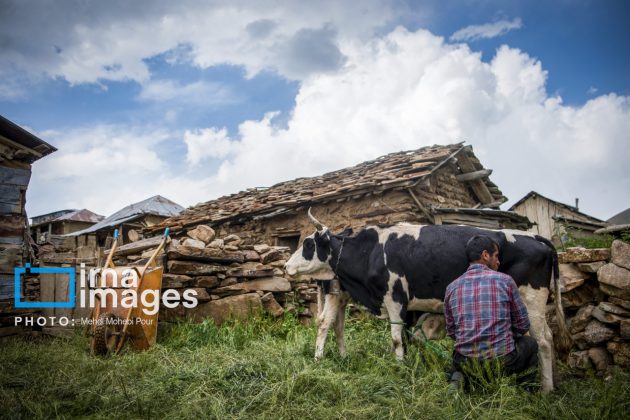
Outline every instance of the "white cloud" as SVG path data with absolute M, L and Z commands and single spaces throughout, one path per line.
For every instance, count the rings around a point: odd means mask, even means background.
M 471 25 L 460 29 L 451 35 L 450 40 L 453 41 L 473 41 L 479 39 L 493 38 L 496 37 L 501 36 L 510 31 L 516 29 L 520 29 L 522 26 L 522 22 L 520 18 L 516 18 L 511 21 L 502 20 L 496 22 L 480 25 Z
M 207 158 L 216 158 L 221 159 L 226 157 L 236 150 L 236 143 L 229 138 L 226 128 L 218 129 L 212 128 L 197 130 L 186 130 L 184 134 L 184 141 L 187 147 L 187 152 L 186 159 L 190 164 L 195 165 Z
M 179 102 L 188 105 L 199 105 L 206 106 L 235 103 L 239 101 L 237 97 L 228 86 L 215 82 L 199 81 L 187 84 L 181 84 L 175 81 L 169 80 L 153 80 L 144 84 L 138 98 L 139 100 L 157 102 Z
M 46 210 L 64 207 L 86 207 L 106 213 L 158 192 L 186 206 L 254 186 L 268 186 L 280 181 L 325 173 L 391 152 L 466 140 L 486 167 L 494 169 L 492 178 L 513 202 L 532 190 L 568 204 L 579 196 L 582 210 L 597 217 L 608 217 L 628 207 L 627 194 L 630 189 L 630 173 L 625 169 L 630 158 L 627 135 L 630 131 L 630 98 L 612 94 L 597 96 L 582 106 L 564 106 L 561 98 L 545 92 L 546 74 L 541 63 L 518 50 L 503 45 L 489 63 L 463 44 L 452 45 L 426 31 L 411 32 L 401 28 L 368 43 L 346 42 L 339 46 L 346 59 L 343 69 L 313 76 L 303 81 L 286 125 L 276 126 L 273 112 L 258 121 L 244 121 L 232 139 L 225 129 L 213 127 L 181 133 L 167 133 L 151 128 L 104 127 L 101 131 L 59 133 L 57 137 L 41 135 L 61 150 L 36 163 L 29 195 L 42 194 L 50 199 Z M 187 146 L 187 154 L 179 156 L 156 153 L 175 138 Z M 63 197 L 46 196 L 54 185 Z M 75 205 L 67 197 L 77 197 Z
M 581 198 L 582 208 L 603 218 L 628 206 L 627 193 L 630 189 L 630 175 L 622 170 L 630 157 L 627 138 L 630 127 L 630 98 L 611 95 L 597 97 L 580 107 L 563 106 L 561 98 L 548 96 L 545 89 L 546 74 L 540 63 L 521 51 L 506 46 L 500 47 L 490 63 L 481 61 L 481 56 L 463 45 L 446 45 L 442 39 L 422 30 L 412 33 L 400 28 L 382 38 L 364 46 L 346 45 L 343 51 L 349 60 L 343 71 L 309 79 L 302 84 L 291 119 L 285 129 L 274 126 L 268 117 L 260 121 L 248 121 L 241 125 L 238 139 L 229 144 L 231 152 L 209 183 L 217 196 L 248 187 L 266 185 L 300 176 L 310 176 L 341 168 L 394 151 L 417 148 L 426 145 L 468 141 L 486 166 L 494 169 L 493 179 L 513 202 L 532 189 L 555 199 L 571 203 L 576 196 Z
M 252 76 L 264 69 L 272 69 L 289 78 L 302 79 L 315 72 L 334 70 L 344 62 L 337 43 L 348 38 L 366 38 L 395 18 L 394 5 L 384 0 L 366 0 L 359 5 L 331 0 L 308 2 L 296 0 L 271 5 L 252 0 L 237 0 L 228 2 L 184 0 L 180 1 L 156 0 L 149 5 L 145 2 L 129 2 L 125 0 L 102 2 L 69 1 L 60 3 L 43 3 L 32 0 L 13 1 L 0 15 L 0 37 L 3 41 L 0 62 L 3 67 L 12 66 L 26 72 L 64 78 L 72 84 L 93 83 L 102 80 L 134 80 L 145 84 L 151 77 L 145 59 L 161 54 L 170 60 L 186 60 L 197 66 L 204 68 L 226 63 L 244 66 L 248 75 Z

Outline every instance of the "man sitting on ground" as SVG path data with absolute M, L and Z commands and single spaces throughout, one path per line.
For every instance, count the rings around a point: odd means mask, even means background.
M 468 270 L 448 286 L 445 294 L 444 309 L 448 335 L 455 340 L 453 359 L 453 373 L 450 388 L 459 386 L 459 382 L 462 378 L 462 370 L 473 361 L 499 361 L 504 373 L 515 374 L 531 369 L 530 373 L 519 378 L 519 382 L 531 385 L 535 382 L 538 360 L 538 345 L 532 337 L 523 335 L 529 330 L 530 324 L 526 308 L 523 303 L 514 280 L 508 275 L 497 271 L 499 267 L 499 245 L 489 237 L 479 235 L 470 239 L 466 246 L 467 257 L 470 264 Z

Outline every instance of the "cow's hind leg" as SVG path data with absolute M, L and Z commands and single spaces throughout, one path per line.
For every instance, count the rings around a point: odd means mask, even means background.
M 348 302 L 348 297 L 343 294 L 339 295 L 339 304 L 335 321 L 334 327 L 336 340 L 339 352 L 342 357 L 346 357 L 346 352 L 344 332 L 345 328 L 345 308 Z
M 326 294 L 324 300 L 324 306 L 322 312 L 318 318 L 318 327 L 316 343 L 315 360 L 319 360 L 323 357 L 325 344 L 329 328 L 338 316 L 340 295 Z
M 522 286 L 518 289 L 527 308 L 530 321 L 530 335 L 537 341 L 538 345 L 539 363 L 540 369 L 542 392 L 552 392 L 554 387 L 553 376 L 554 353 L 553 346 L 553 338 L 551 330 L 546 321 L 545 315 L 546 305 L 549 294 L 549 289 L 542 287 L 538 289 L 534 289 L 530 286 Z

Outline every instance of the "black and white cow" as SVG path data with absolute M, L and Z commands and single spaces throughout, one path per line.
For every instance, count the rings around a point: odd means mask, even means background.
M 286 272 L 293 277 L 299 275 L 320 279 L 338 277 L 341 290 L 338 294 L 326 294 L 323 309 L 319 316 L 316 358 L 321 358 L 328 329 L 334 321 L 339 351 L 345 352 L 343 340 L 343 321 L 344 291 L 374 314 L 380 314 L 383 308 L 389 317 L 394 350 L 397 358 L 402 360 L 404 353 L 402 338 L 403 325 L 408 311 L 442 312 L 445 290 L 448 284 L 467 270 L 468 263 L 464 247 L 468 239 L 477 234 L 487 235 L 499 244 L 500 271 L 509 274 L 515 280 L 528 311 L 531 323 L 530 334 L 538 341 L 542 383 L 542 389 L 550 392 L 553 388 L 553 338 L 545 317 L 545 309 L 551 286 L 555 289 L 556 314 L 561 333 L 560 348 L 568 348 L 571 342 L 560 301 L 557 253 L 552 244 L 544 238 L 524 231 L 508 230 L 490 230 L 465 226 L 431 225 L 424 226 L 404 224 L 367 227 L 355 235 L 349 230 L 334 235 L 309 213 L 309 217 L 317 228 L 317 232 L 307 238 L 286 264 Z

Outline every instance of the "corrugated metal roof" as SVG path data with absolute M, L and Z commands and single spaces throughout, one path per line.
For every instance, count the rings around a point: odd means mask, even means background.
M 96 224 L 86 229 L 68 234 L 68 236 L 78 236 L 84 234 L 95 232 L 101 229 L 119 225 L 124 222 L 130 221 L 145 215 L 154 215 L 170 217 L 179 214 L 184 208 L 178 204 L 159 195 L 156 195 L 145 200 L 129 205 L 118 211 Z

